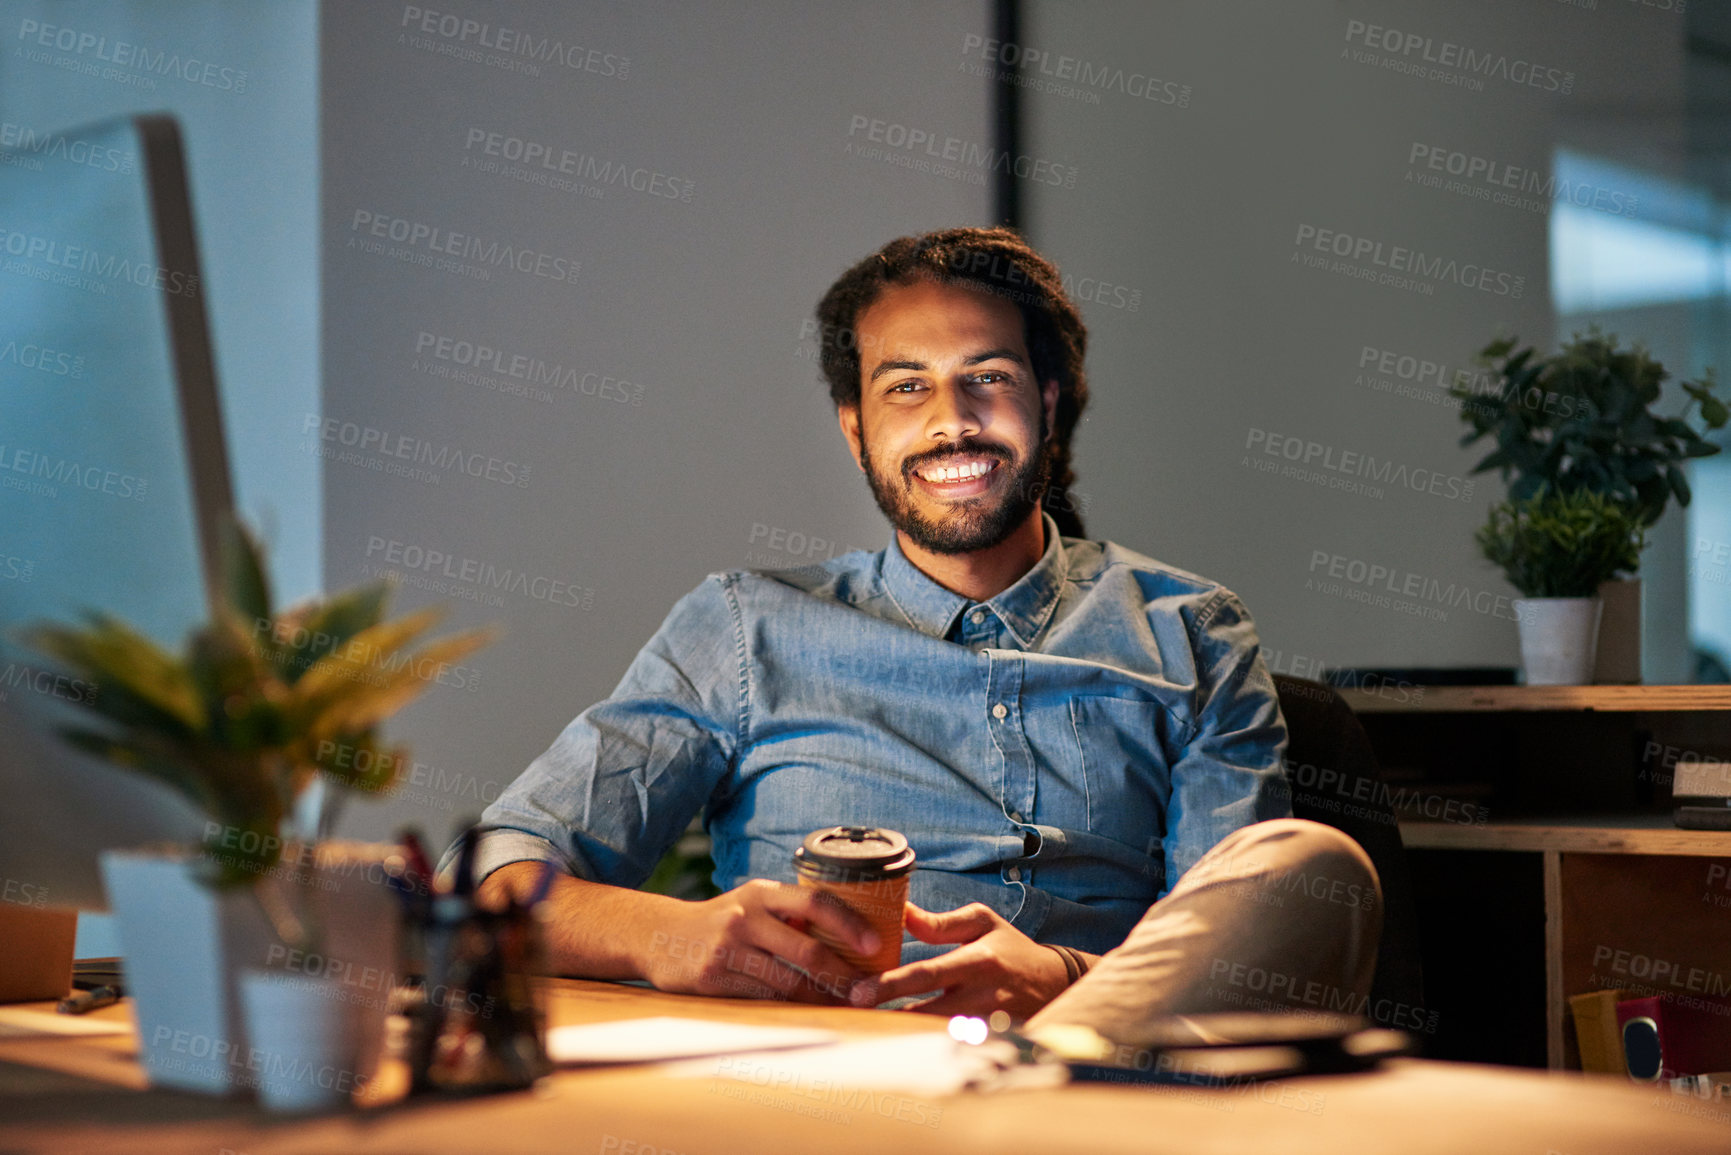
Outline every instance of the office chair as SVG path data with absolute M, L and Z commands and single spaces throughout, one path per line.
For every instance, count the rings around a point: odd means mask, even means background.
M 1404 848 L 1370 740 L 1353 711 L 1335 689 L 1322 683 L 1274 674 L 1279 703 L 1290 734 L 1286 757 L 1294 817 L 1316 821 L 1340 830 L 1362 845 L 1379 875 L 1384 899 L 1383 923 L 1371 993 L 1370 1014 L 1379 1024 L 1410 1029 L 1424 1004 L 1416 908 Z

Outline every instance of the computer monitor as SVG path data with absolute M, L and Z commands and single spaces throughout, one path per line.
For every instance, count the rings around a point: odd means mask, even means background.
M 20 644 L 19 627 L 43 621 L 71 622 L 90 609 L 116 615 L 173 650 L 206 615 L 217 587 L 219 527 L 230 512 L 232 497 L 180 134 L 172 118 L 150 114 L 28 136 L 0 148 L 0 882 L 7 900 L 93 909 L 104 904 L 96 858 L 102 849 L 164 840 L 197 841 L 202 817 L 167 790 L 71 750 L 53 731 L 78 715 L 82 697 L 102 693 Z

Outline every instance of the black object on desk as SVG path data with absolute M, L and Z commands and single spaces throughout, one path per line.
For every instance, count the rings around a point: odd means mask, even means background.
M 1072 1081 L 1230 1086 L 1252 1081 L 1303 1075 L 1346 1073 L 1371 1069 L 1384 1059 L 1413 1053 L 1413 1040 L 1403 1032 L 1375 1027 L 1363 1017 L 1333 1014 L 1227 1013 L 1173 1016 L 1158 1021 L 1099 1060 L 1067 1059 Z
M 530 903 L 508 902 L 502 910 L 483 910 L 474 899 L 474 857 L 480 836 L 471 826 L 464 834 L 451 888 L 441 891 L 431 878 L 404 880 L 406 938 L 411 954 L 406 965 L 425 974 L 420 991 L 402 1009 L 409 1022 L 408 1049 L 411 1094 L 442 1093 L 462 1094 L 526 1088 L 552 1069 L 544 1049 L 542 1020 L 529 979 L 540 970 L 540 929 L 532 908 L 546 889 L 546 875 Z M 411 854 L 411 860 L 426 861 L 423 855 Z
M 124 996 L 118 986 L 109 986 L 105 985 L 79 992 L 59 1000 L 56 1009 L 60 1014 L 81 1014 L 114 1004 Z

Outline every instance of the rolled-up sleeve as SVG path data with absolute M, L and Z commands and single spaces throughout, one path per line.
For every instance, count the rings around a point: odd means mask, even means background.
M 1165 879 L 1162 896 L 1196 860 L 1232 831 L 1259 821 L 1292 816 L 1282 761 L 1287 735 L 1274 684 L 1262 660 L 1255 627 L 1243 603 L 1228 590 L 1219 589 L 1198 609 L 1190 629 L 1197 674 L 1196 711 L 1193 728 L 1173 769 L 1164 845 Z
M 631 888 L 641 884 L 729 770 L 738 748 L 746 708 L 743 636 L 730 576 L 717 574 L 680 600 L 634 660 L 610 697 L 585 709 L 482 815 L 484 833 L 477 854 L 477 880 L 510 862 L 550 860 L 577 877 Z

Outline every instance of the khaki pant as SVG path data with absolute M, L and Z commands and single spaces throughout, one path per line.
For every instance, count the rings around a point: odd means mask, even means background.
M 1123 944 L 1104 955 L 1085 976 L 1044 1008 L 1028 1023 L 1031 1029 L 1063 1023 L 1086 1025 L 1111 1039 L 1132 1033 L 1135 1025 L 1169 1014 L 1263 1011 L 1363 1012 L 1373 973 L 1382 918 L 1380 886 L 1364 849 L 1339 830 L 1307 820 L 1279 819 L 1257 823 L 1234 832 L 1210 850 L 1138 922 Z

